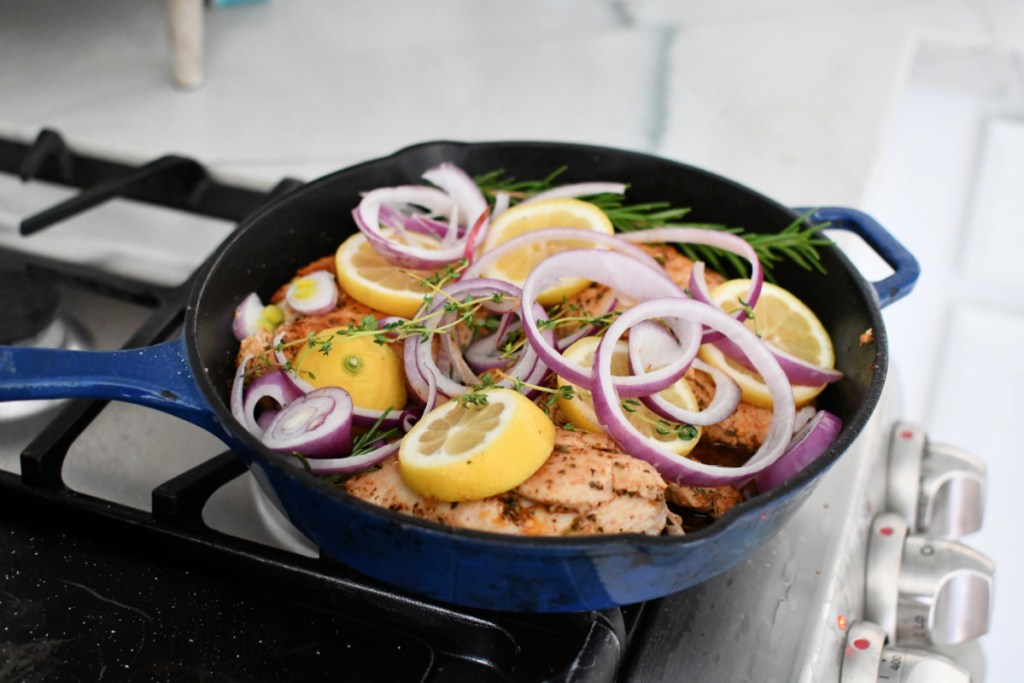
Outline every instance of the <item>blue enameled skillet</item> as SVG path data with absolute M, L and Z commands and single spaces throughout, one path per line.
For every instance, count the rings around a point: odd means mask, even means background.
M 824 456 L 782 486 L 737 506 L 708 527 L 679 538 L 620 535 L 595 537 L 523 538 L 453 529 L 371 505 L 327 485 L 269 451 L 232 419 L 228 398 L 238 344 L 231 333 L 232 315 L 241 298 L 255 289 L 265 300 L 302 265 L 331 253 L 355 229 L 349 214 L 364 191 L 383 186 L 421 182 L 420 173 L 442 161 L 452 161 L 474 175 L 501 168 L 518 179 L 540 178 L 565 165 L 564 181 L 610 180 L 630 183 L 630 202 L 661 201 L 692 208 L 689 221 L 720 223 L 760 232 L 779 232 L 799 214 L 739 184 L 696 168 L 645 154 L 591 146 L 527 142 L 471 143 L 433 142 L 406 148 L 390 156 L 344 169 L 301 187 L 251 217 L 218 248 L 193 290 L 181 338 L 150 347 L 112 352 L 76 352 L 0 347 L 0 399 L 83 397 L 129 401 L 163 410 L 199 425 L 220 437 L 245 461 L 266 494 L 327 555 L 405 591 L 446 603 L 505 611 L 572 611 L 596 609 L 652 599 L 696 584 L 733 566 L 778 531 L 808 497 L 819 479 L 853 442 L 876 406 L 887 374 L 887 343 L 880 308 L 909 292 L 919 274 L 915 259 L 867 215 L 847 209 L 819 209 L 812 218 L 859 234 L 895 271 L 882 282 L 868 283 L 836 247 L 823 250 L 824 275 L 785 263 L 776 269 L 776 279 L 814 309 L 832 336 L 843 380 L 822 393 L 818 404 L 843 418 L 842 434 Z M 874 341 L 862 343 L 861 334 L 872 329 Z

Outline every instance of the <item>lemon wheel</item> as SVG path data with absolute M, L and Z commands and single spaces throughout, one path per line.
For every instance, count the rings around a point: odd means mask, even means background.
M 549 228 L 577 228 L 610 235 L 614 233 L 614 227 L 605 213 L 594 204 L 576 199 L 549 199 L 517 205 L 500 214 L 491 224 L 483 248 L 485 252 L 528 232 Z M 501 258 L 484 270 L 482 276 L 502 280 L 521 286 L 535 266 L 542 260 L 551 254 L 570 249 L 585 248 L 594 245 L 585 241 L 565 240 L 552 240 L 530 244 Z M 543 292 L 537 300 L 544 305 L 555 304 L 582 291 L 591 283 L 587 280 L 578 278 L 564 278 L 561 283 Z
M 452 502 L 486 498 L 512 489 L 530 477 L 549 458 L 554 446 L 555 427 L 543 411 L 521 393 L 508 389 L 498 389 L 486 392 L 487 404 L 462 406 L 455 400 L 446 403 L 427 414 L 404 437 L 399 452 L 399 470 L 403 480 L 410 488 L 422 496 Z
M 424 297 L 432 292 L 421 284 L 423 279 L 432 275 L 433 271 L 402 269 L 390 263 L 380 256 L 361 233 L 356 233 L 340 245 L 336 253 L 336 269 L 338 283 L 347 294 L 365 305 L 388 314 L 408 318 L 413 317 L 422 304 Z
M 751 318 L 744 323 L 756 332 L 767 343 L 806 362 L 822 368 L 833 368 L 835 363 L 834 350 L 828 332 L 811 309 L 786 289 L 765 281 Z M 704 361 L 726 373 L 740 385 L 743 402 L 771 409 L 772 400 L 766 385 L 760 376 L 741 364 L 729 358 L 715 346 L 708 344 L 701 346 L 699 355 Z M 738 279 L 725 282 L 711 292 L 711 300 L 725 311 L 731 312 L 741 307 L 750 287 L 750 280 Z M 821 392 L 825 386 L 792 385 L 796 407 L 810 404 Z
M 637 402 L 630 402 L 627 414 L 630 423 L 651 442 L 679 455 L 686 455 L 695 447 L 700 438 L 701 430 L 697 426 L 691 430 L 677 431 L 674 424 L 662 419 L 648 408 Z M 560 387 L 568 385 L 573 387 L 572 399 L 559 395 L 558 404 L 563 416 L 577 428 L 596 433 L 603 432 L 594 409 L 591 393 L 574 385 L 559 377 L 557 381 Z M 682 409 L 696 411 L 700 409 L 697 399 L 686 379 L 680 379 L 657 395 Z M 600 337 L 583 337 L 571 345 L 564 353 L 565 359 L 587 366 L 592 365 Z M 629 375 L 628 345 L 626 341 L 620 341 L 616 345 L 612 361 L 612 375 Z

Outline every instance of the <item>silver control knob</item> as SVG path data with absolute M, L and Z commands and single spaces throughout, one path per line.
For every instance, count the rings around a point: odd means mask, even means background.
M 885 631 L 876 624 L 868 622 L 855 622 L 848 630 L 840 675 L 840 683 L 971 683 L 971 676 L 968 672 L 950 659 L 934 653 L 910 650 L 887 645 Z
M 986 468 L 982 461 L 963 450 L 930 442 L 921 428 L 908 423 L 898 423 L 893 430 L 890 441 L 886 508 L 902 516 L 907 522 L 911 532 L 942 538 L 958 538 L 978 530 L 983 520 Z
M 962 643 L 985 634 L 989 628 L 994 582 L 994 563 L 983 554 L 953 540 L 931 538 L 909 533 L 908 525 L 899 514 L 883 512 L 874 519 L 869 539 L 865 583 L 865 618 L 881 626 L 892 641 L 902 646 L 932 647 Z

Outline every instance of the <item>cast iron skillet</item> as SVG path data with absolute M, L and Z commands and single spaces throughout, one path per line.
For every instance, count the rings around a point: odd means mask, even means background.
M 292 192 L 245 222 L 212 255 L 191 296 L 182 337 L 153 347 L 112 352 L 77 352 L 0 348 L 0 400 L 63 397 L 86 397 L 131 401 L 167 411 L 201 426 L 223 439 L 247 464 L 265 493 L 325 554 L 384 582 L 438 601 L 494 610 L 547 612 L 589 610 L 647 600 L 689 587 L 733 566 L 778 531 L 809 496 L 820 477 L 854 441 L 874 409 L 885 381 L 888 346 L 879 307 L 910 291 L 919 273 L 914 259 L 867 215 L 844 209 L 817 210 L 814 219 L 858 232 L 896 272 L 875 285 L 867 283 L 838 249 L 827 248 L 822 257 L 828 276 L 785 264 L 777 269 L 778 282 L 808 303 L 830 331 L 844 379 L 824 392 L 818 404 L 842 417 L 844 426 L 838 439 L 823 457 L 784 485 L 737 506 L 709 527 L 682 537 L 616 536 L 560 538 L 519 538 L 450 528 L 373 506 L 330 487 L 266 449 L 231 418 L 228 398 L 238 344 L 230 332 L 234 307 L 253 289 L 266 299 L 302 265 L 332 252 L 354 228 L 349 215 L 363 191 L 382 186 L 421 182 L 420 173 L 442 161 L 452 161 L 474 175 L 500 168 L 520 179 L 540 178 L 565 165 L 564 181 L 606 180 L 628 182 L 630 202 L 665 200 L 693 208 L 688 220 L 740 226 L 752 231 L 775 232 L 790 224 L 798 214 L 742 186 L 699 169 L 644 154 L 580 145 L 523 142 L 475 144 L 437 142 L 418 145 L 332 174 Z M 873 342 L 862 344 L 860 334 L 872 329 Z

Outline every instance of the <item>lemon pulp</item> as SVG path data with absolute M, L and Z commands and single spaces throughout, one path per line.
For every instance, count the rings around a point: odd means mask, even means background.
M 627 417 L 631 424 L 649 440 L 679 455 L 686 455 L 698 444 L 701 432 L 700 427 L 693 427 L 687 438 L 673 429 L 674 424 L 663 419 L 645 406 L 633 403 Z M 591 392 L 580 388 L 559 377 L 557 381 L 559 386 L 573 386 L 572 399 L 559 395 L 558 404 L 563 416 L 577 428 L 596 433 L 603 432 L 594 409 Z M 699 410 L 699 404 L 686 379 L 682 378 L 659 393 L 659 397 L 681 408 L 693 411 Z M 582 338 L 573 343 L 564 353 L 566 359 L 584 366 L 591 366 L 601 337 L 592 336 Z M 612 374 L 622 376 L 630 374 L 627 342 L 619 341 L 616 345 L 612 358 Z
M 555 427 L 546 414 L 525 396 L 509 389 L 497 389 L 486 392 L 487 404 L 462 406 L 456 401 L 449 401 L 424 416 L 405 436 L 399 449 L 399 470 L 404 482 L 414 491 L 426 497 L 452 502 L 486 498 L 512 489 L 530 477 L 549 457 L 554 446 Z
M 342 243 L 336 253 L 336 277 L 341 288 L 350 296 L 365 305 L 388 314 L 408 318 L 412 318 L 423 303 L 423 297 L 432 292 L 422 285 L 422 280 L 432 275 L 435 271 L 403 269 L 391 264 L 376 252 L 362 233 L 356 233 Z
M 514 206 L 498 216 L 492 223 L 483 246 L 484 251 L 488 251 L 520 235 L 537 230 L 559 227 L 579 228 L 609 234 L 615 232 L 612 223 L 601 209 L 593 204 L 577 199 L 550 199 Z M 482 276 L 503 280 L 521 286 L 535 266 L 543 259 L 555 253 L 570 249 L 592 247 L 592 243 L 574 240 L 554 240 L 546 242 L 531 244 L 501 258 L 483 271 Z M 589 280 L 578 278 L 563 278 L 560 283 L 546 290 L 537 298 L 542 305 L 555 304 L 582 291 L 590 284 Z
M 833 368 L 835 361 L 833 345 L 827 331 L 809 307 L 787 290 L 777 285 L 765 282 L 757 302 L 753 309 L 753 318 L 746 320 L 745 324 L 771 345 L 804 361 L 823 368 Z M 773 403 L 766 384 L 757 373 L 729 358 L 716 347 L 706 344 L 701 347 L 699 355 L 702 359 L 726 373 L 740 385 L 744 402 L 764 408 L 772 408 Z M 711 292 L 711 300 L 728 313 L 740 308 L 750 286 L 750 280 L 738 279 L 724 282 Z M 825 386 L 792 385 L 796 407 L 807 405 L 817 397 Z

